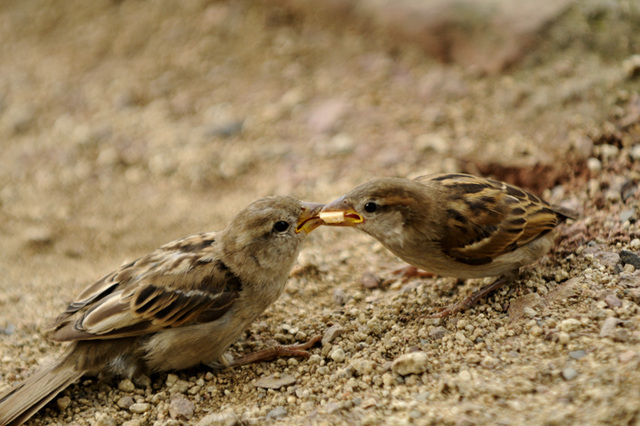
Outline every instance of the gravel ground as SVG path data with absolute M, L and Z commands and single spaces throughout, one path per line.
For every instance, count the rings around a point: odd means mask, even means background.
M 222 228 L 237 210 L 260 196 L 292 193 L 309 201 L 327 202 L 370 177 L 385 175 L 411 176 L 440 171 L 466 171 L 504 179 L 579 210 L 581 218 L 560 227 L 556 249 L 534 266 L 524 269 L 519 280 L 474 308 L 441 321 L 419 317 L 472 292 L 483 280 L 469 280 L 460 286 L 451 278 L 394 279 L 389 271 L 402 264 L 376 242 L 351 230 L 320 228 L 311 235 L 283 295 L 230 350 L 234 355 L 324 334 L 322 345 L 311 349 L 310 359 L 283 359 L 215 373 L 206 367 L 132 381 L 101 381 L 89 378 L 69 388 L 31 420 L 31 424 L 143 425 L 284 423 L 289 424 L 635 424 L 640 422 L 640 191 L 640 109 L 638 57 L 610 52 L 599 43 L 569 43 L 560 35 L 573 33 L 576 13 L 568 13 L 524 62 L 508 73 L 485 77 L 472 69 L 438 63 L 412 46 L 394 44 L 382 37 L 264 2 L 98 2 L 28 0 L 0 5 L 0 56 L 0 100 L 0 389 L 21 380 L 64 349 L 44 339 L 46 325 L 80 289 L 106 272 L 170 240 L 193 233 Z M 625 2 L 609 2 L 606 6 L 624 18 Z

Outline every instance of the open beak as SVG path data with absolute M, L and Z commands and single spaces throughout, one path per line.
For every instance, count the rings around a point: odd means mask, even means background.
M 303 232 L 307 234 L 311 232 L 319 226 L 323 224 L 322 218 L 321 220 L 318 215 L 324 206 L 323 204 L 311 203 L 306 202 L 302 202 L 303 210 L 298 220 L 296 228 L 296 233 Z
M 355 226 L 365 221 L 364 218 L 359 214 L 348 200 L 344 196 L 336 200 L 325 206 L 319 214 L 319 216 L 323 221 L 325 225 L 332 226 Z

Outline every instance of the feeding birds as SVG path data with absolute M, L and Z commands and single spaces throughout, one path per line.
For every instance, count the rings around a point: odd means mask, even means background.
M 369 181 L 358 186 L 345 195 L 325 206 L 320 215 L 327 226 L 352 226 L 372 236 L 398 257 L 412 265 L 438 275 L 465 279 L 498 276 L 502 277 L 466 298 L 433 316 L 441 317 L 453 314 L 473 306 L 482 298 L 513 279 L 519 268 L 532 263 L 547 253 L 553 245 L 553 229 L 568 218 L 576 219 L 576 213 L 564 207 L 551 205 L 534 194 L 503 182 L 460 173 L 421 176 L 413 180 L 402 178 L 382 178 Z
M 292 266 L 308 233 L 323 222 L 316 217 L 322 205 L 302 202 L 291 196 L 263 198 L 254 202 L 238 213 L 224 230 L 199 234 L 171 242 L 101 278 L 81 292 L 55 321 L 50 337 L 54 341 L 72 342 L 66 352 L 54 363 L 42 368 L 24 381 L 0 396 L 0 426 L 21 424 L 68 386 L 84 375 L 117 375 L 131 378 L 147 373 L 185 369 L 202 363 L 212 365 L 230 365 L 224 355 L 225 351 L 263 311 L 281 295 Z M 309 356 L 304 350 L 317 342 L 317 338 L 303 345 L 277 347 L 254 353 L 231 362 L 232 366 L 286 355 Z

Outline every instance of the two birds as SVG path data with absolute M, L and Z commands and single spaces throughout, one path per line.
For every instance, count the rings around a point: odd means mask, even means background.
M 355 227 L 377 239 L 389 250 L 408 263 L 439 275 L 461 278 L 505 276 L 462 301 L 440 312 L 440 316 L 450 315 L 472 306 L 481 298 L 508 281 L 520 267 L 532 263 L 549 251 L 553 243 L 552 230 L 565 219 L 577 217 L 571 210 L 549 204 L 530 193 L 505 183 L 464 174 L 440 174 L 415 179 L 385 178 L 368 181 L 327 206 L 302 202 L 293 197 L 270 197 L 256 201 L 241 211 L 223 231 L 199 234 L 169 243 L 141 258 L 105 276 L 85 289 L 56 320 L 50 336 L 52 340 L 72 342 L 64 356 L 0 396 L 0 425 L 21 424 L 72 383 L 84 375 L 102 374 L 135 377 L 145 373 L 184 369 L 203 363 L 216 366 L 230 366 L 282 356 L 305 356 L 307 348 L 317 342 L 316 338 L 303 345 L 276 347 L 229 362 L 223 353 L 259 315 L 280 296 L 306 235 L 320 225 Z

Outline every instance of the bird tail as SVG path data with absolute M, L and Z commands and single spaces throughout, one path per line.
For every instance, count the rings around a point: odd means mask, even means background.
M 551 207 L 553 211 L 554 211 L 562 216 L 561 222 L 565 220 L 566 219 L 570 219 L 577 220 L 579 217 L 579 213 L 573 210 L 562 206 L 556 205 L 552 205 Z
M 41 369 L 13 388 L 0 395 L 0 426 L 14 426 L 21 425 L 63 390 L 82 376 L 83 372 L 76 369 L 74 363 L 65 362 L 67 357 L 63 356 L 61 360 Z

